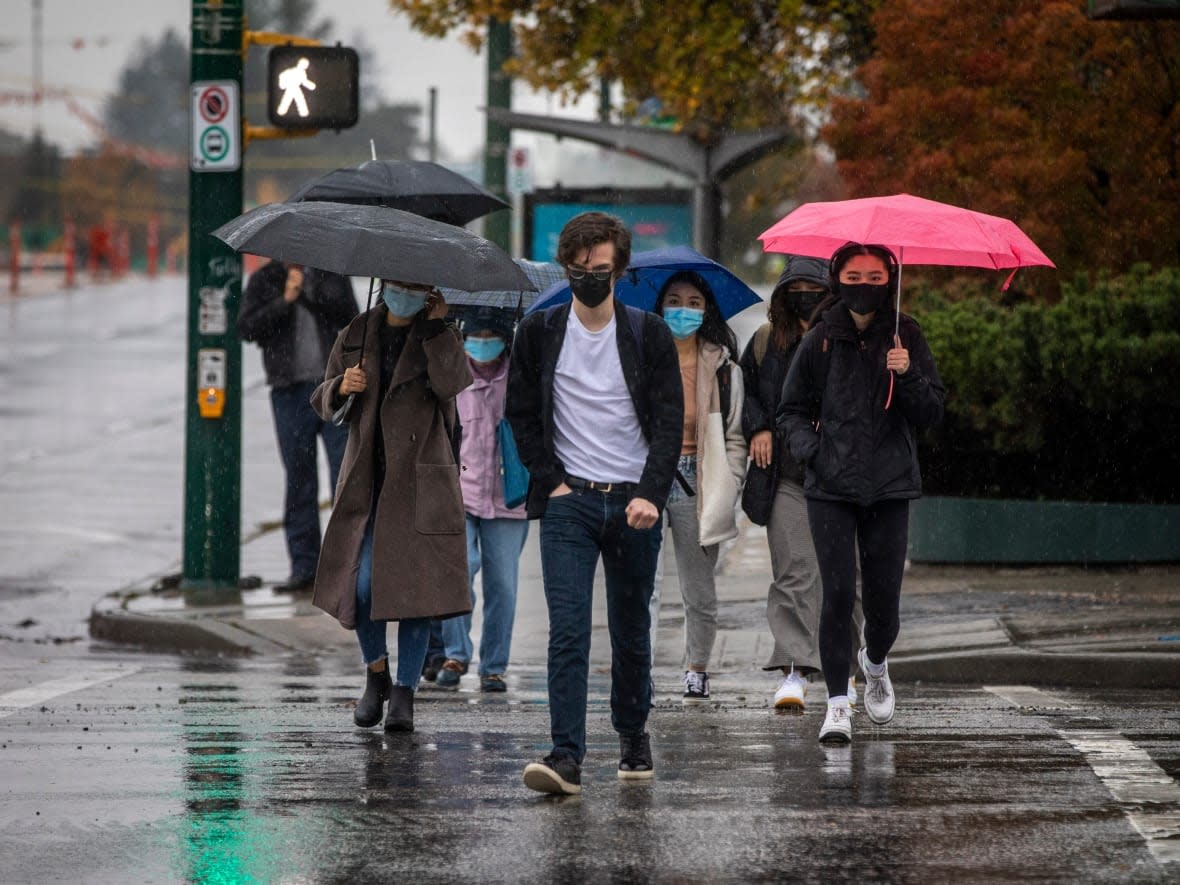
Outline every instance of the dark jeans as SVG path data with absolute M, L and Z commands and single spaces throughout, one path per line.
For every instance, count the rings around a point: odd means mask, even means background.
M 585 490 L 550 498 L 541 522 L 540 541 L 544 587 L 549 616 L 548 691 L 554 755 L 571 757 L 580 764 L 585 755 L 587 686 L 592 626 L 592 602 L 595 571 L 601 555 L 605 571 L 608 623 L 612 652 L 611 724 L 620 734 L 643 732 L 651 704 L 650 602 L 662 532 L 660 522 L 650 529 L 636 530 L 626 525 L 625 511 L 629 498 L 622 494 Z
M 820 657 L 830 697 L 846 695 L 851 662 L 848 642 L 856 597 L 856 552 L 859 543 L 865 642 L 869 659 L 872 663 L 883 663 L 897 637 L 899 629 L 899 603 L 908 541 L 908 500 L 888 500 L 866 507 L 848 503 L 808 499 L 807 509 L 823 587 L 823 599 L 820 621 Z
M 310 404 L 310 396 L 317 386 L 313 381 L 271 389 L 271 399 L 277 439 L 286 475 L 286 488 L 284 510 L 284 527 L 291 568 L 290 578 L 298 580 L 315 578 L 321 540 L 318 497 L 317 436 L 322 438 L 330 469 L 331 487 L 334 492 L 347 441 L 348 429 L 322 420 Z

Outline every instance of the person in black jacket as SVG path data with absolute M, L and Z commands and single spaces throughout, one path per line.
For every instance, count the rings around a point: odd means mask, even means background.
M 556 260 L 566 268 L 574 302 L 525 316 L 514 339 L 505 414 L 510 421 L 521 459 L 530 472 L 527 517 L 541 520 L 540 540 L 544 586 L 549 615 L 548 688 L 553 750 L 541 761 L 524 768 L 525 786 L 545 793 L 580 793 L 581 765 L 586 749 L 585 725 L 594 574 L 600 555 L 604 564 L 612 658 L 611 722 L 621 739 L 620 779 L 651 779 L 654 769 L 646 724 L 651 702 L 650 601 L 661 538 L 660 519 L 676 470 L 683 432 L 683 393 L 677 352 L 670 330 L 659 317 L 615 302 L 612 289 L 630 261 L 630 233 L 618 217 L 592 211 L 572 218 L 560 233 Z
M 789 453 L 785 438 L 775 430 L 776 415 L 788 369 L 818 304 L 830 293 L 828 261 L 791 255 L 771 295 L 767 322 L 750 339 L 740 361 L 745 382 L 743 429 L 749 445 L 751 479 L 761 470 L 770 474 L 766 482 L 750 481 L 744 503 L 758 521 L 766 524 L 772 574 L 767 596 L 766 617 L 775 644 L 764 670 L 782 670 L 773 701 L 776 711 L 804 711 L 807 680 L 820 671 L 819 620 L 822 592 L 817 559 L 807 518 L 803 467 Z M 849 645 L 853 653 L 860 647 L 860 611 L 854 607 L 854 623 Z M 855 704 L 855 681 L 850 677 L 848 687 L 849 702 Z
M 848 639 L 855 596 L 856 558 L 859 547 L 866 646 L 859 651 L 858 661 L 866 678 L 865 709 L 871 721 L 881 725 L 892 719 L 895 703 L 886 659 L 899 631 L 899 599 L 906 555 L 909 501 L 920 496 L 921 484 L 914 431 L 936 424 L 943 415 L 944 390 L 933 357 L 916 321 L 892 309 L 900 281 L 898 262 L 888 248 L 850 243 L 834 253 L 830 267 L 834 297 L 803 340 L 787 375 L 777 421 L 793 456 L 806 466 L 804 491 L 823 584 L 823 603 L 820 622 L 820 655 L 829 696 L 827 714 L 818 739 L 828 744 L 851 741 L 851 723 L 846 689 L 850 666 Z
M 278 444 L 286 475 L 284 529 L 291 567 L 288 579 L 274 589 L 289 592 L 309 591 L 314 583 L 321 542 L 316 437 L 322 438 L 330 469 L 331 485 L 335 488 L 347 441 L 348 429 L 321 419 L 310 404 L 311 394 L 323 380 L 325 365 L 339 331 L 359 313 L 350 281 L 344 276 L 273 260 L 251 275 L 243 295 L 237 329 L 242 339 L 260 344 L 269 386 Z

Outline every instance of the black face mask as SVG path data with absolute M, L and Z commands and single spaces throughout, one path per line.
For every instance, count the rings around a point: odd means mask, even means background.
M 840 299 L 851 312 L 862 315 L 871 314 L 887 305 L 889 300 L 889 284 L 876 285 L 863 283 L 859 284 L 838 283 L 837 292 Z
M 592 273 L 586 273 L 581 279 L 569 281 L 572 294 L 588 308 L 595 308 L 601 304 L 612 291 L 612 281 L 609 277 L 604 280 L 597 280 Z
M 787 290 L 787 304 L 796 316 L 805 321 L 809 321 L 816 308 L 827 294 L 821 291 L 799 290 Z

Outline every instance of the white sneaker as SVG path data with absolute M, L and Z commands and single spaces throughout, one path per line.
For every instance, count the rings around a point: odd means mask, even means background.
M 774 696 L 774 706 L 776 710 L 792 709 L 802 712 L 805 705 L 805 698 L 806 682 L 803 677 L 792 669 L 789 674 L 782 679 Z
M 850 707 L 855 707 L 857 703 L 858 699 L 855 676 L 850 676 L 848 682 L 847 695 Z
M 818 738 L 821 743 L 830 744 L 847 744 L 851 742 L 852 732 L 850 708 L 839 703 L 839 705 L 828 705 L 826 716 Z
M 861 648 L 858 654 L 859 664 L 866 681 L 866 690 L 864 706 L 870 720 L 877 724 L 886 724 L 893 718 L 895 709 L 895 699 L 892 684 L 888 674 L 887 661 L 885 672 L 880 676 L 874 676 L 869 670 L 870 665 L 866 648 Z

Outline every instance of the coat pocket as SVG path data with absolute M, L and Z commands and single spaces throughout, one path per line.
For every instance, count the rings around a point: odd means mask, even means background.
M 458 469 L 454 464 L 443 465 L 417 464 L 416 469 L 415 514 L 415 530 L 422 534 L 456 534 L 465 532 L 465 518 Z

